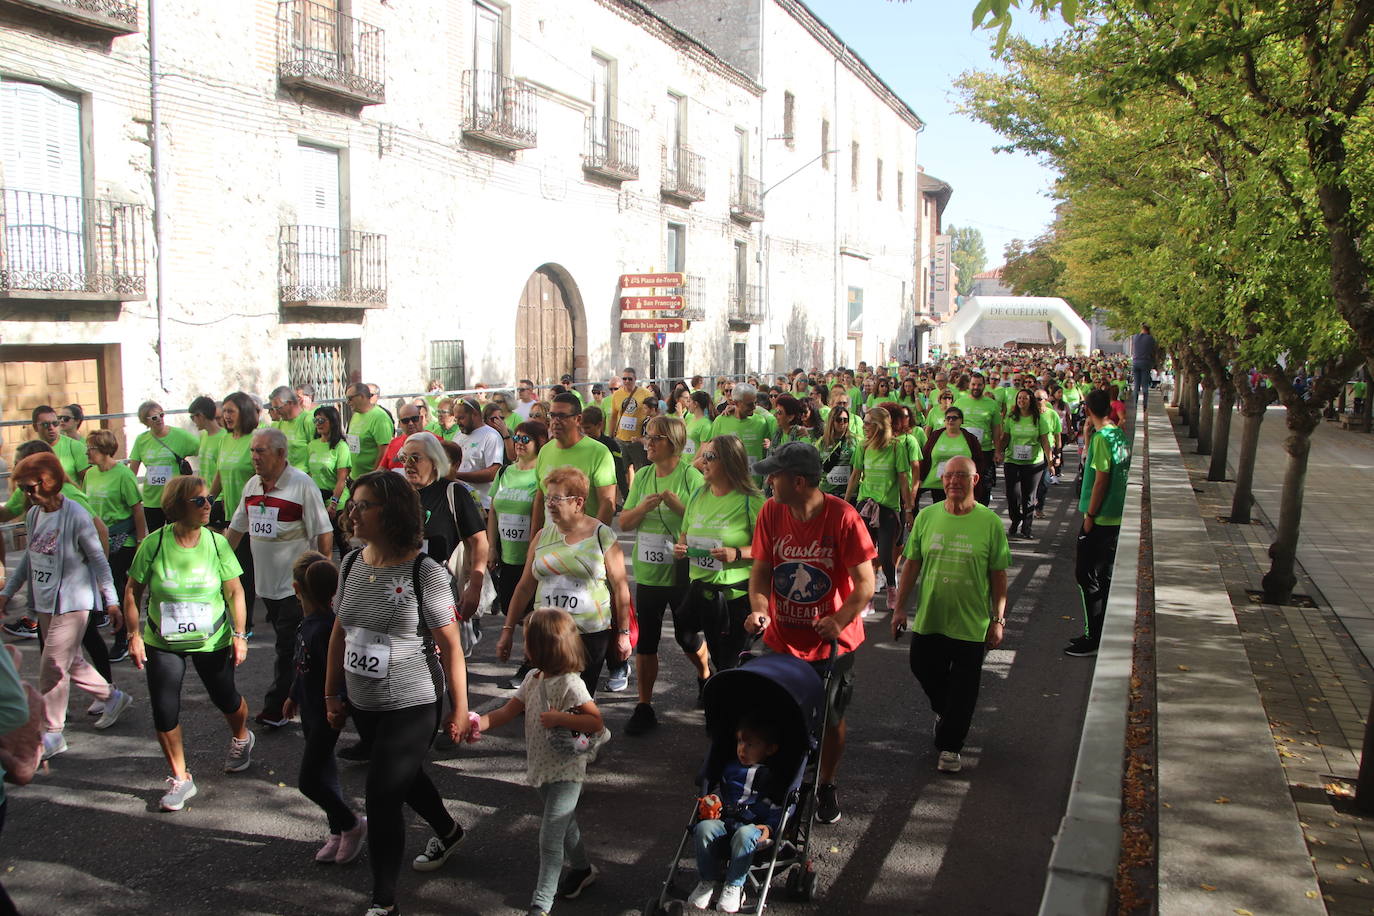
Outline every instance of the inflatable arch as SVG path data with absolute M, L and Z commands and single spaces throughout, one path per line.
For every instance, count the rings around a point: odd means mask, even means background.
M 1045 297 L 1010 297 L 982 296 L 967 300 L 951 320 L 944 325 L 941 336 L 946 352 L 955 355 L 964 352 L 966 336 L 979 321 L 985 319 L 1036 319 L 1047 320 L 1064 335 L 1071 352 L 1077 355 L 1087 355 L 1091 348 L 1091 330 L 1084 320 L 1061 298 Z

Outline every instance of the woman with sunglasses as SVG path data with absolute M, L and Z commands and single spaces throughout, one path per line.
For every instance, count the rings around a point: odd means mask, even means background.
M 962 428 L 964 416 L 961 409 L 952 405 L 945 408 L 943 431 L 928 438 L 922 448 L 918 474 L 920 482 L 913 506 L 919 512 L 921 493 L 930 492 L 932 496 L 932 504 L 943 501 L 945 497 L 942 478 L 945 466 L 951 458 L 961 456 L 973 458 L 976 466 L 981 467 L 983 452 L 978 438 Z M 943 402 L 947 392 L 942 392 L 940 397 Z
M 256 401 L 245 392 L 237 391 L 225 396 L 220 409 L 221 423 L 228 434 L 221 443 L 216 474 L 210 485 L 210 495 L 219 499 L 218 511 L 226 519 L 232 518 L 242 498 L 244 487 L 255 474 L 250 447 L 253 435 L 259 424 L 260 409 Z M 251 549 L 251 538 L 246 537 L 241 540 L 235 553 L 242 571 L 241 580 L 245 598 L 246 618 L 246 633 L 251 637 L 253 633 L 255 594 L 255 572 Z
M 199 441 L 195 435 L 184 429 L 168 427 L 163 408 L 155 402 L 146 401 L 138 409 L 138 418 L 148 429 L 138 435 L 129 454 L 128 468 L 137 476 L 141 466 L 146 466 L 142 491 L 144 509 L 148 530 L 154 530 L 162 526 L 165 520 L 160 506 L 163 487 L 173 478 L 179 475 L 181 462 L 199 451 Z
M 821 455 L 823 476 L 820 485 L 822 492 L 843 498 L 852 474 L 853 453 L 856 441 L 852 432 L 848 403 L 839 403 L 830 409 L 829 416 L 825 423 L 823 435 L 816 444 Z
M 352 454 L 347 445 L 340 416 L 337 409 L 331 405 L 324 405 L 316 408 L 313 419 L 314 435 L 307 448 L 307 471 L 319 489 L 334 530 L 335 541 L 342 553 L 347 552 L 348 541 L 344 537 L 341 526 L 347 495 L 346 483 L 352 468 Z
M 1002 426 L 1005 486 L 1010 525 L 1008 536 L 1032 539 L 1032 507 L 1052 449 L 1051 440 L 1055 427 L 1049 410 L 1043 410 L 1032 389 L 1023 388 L 1016 392 L 1014 404 Z
M 458 399 L 451 397 L 441 398 L 437 403 L 436 412 L 438 430 L 435 434 L 443 439 L 452 440 L 461 433 L 461 428 L 458 423 L 456 413 L 458 406 Z
M 548 441 L 548 427 L 540 421 L 527 421 L 518 425 L 511 439 L 515 452 L 515 462 L 502 469 L 492 486 L 492 504 L 487 521 L 487 534 L 491 554 L 495 558 L 494 571 L 498 607 L 502 612 L 509 613 L 512 598 L 525 566 L 531 534 L 532 509 L 538 482 L 536 467 L 538 453 Z M 505 686 L 512 690 L 518 688 L 529 668 L 523 662 L 516 674 Z
M 49 450 L 25 458 L 16 465 L 12 475 L 15 486 L 24 494 L 30 505 L 25 517 L 28 545 L 0 595 L 0 616 L 18 589 L 27 587 L 30 604 L 38 618 L 42 644 L 39 689 L 43 696 L 42 758 L 47 759 L 68 750 L 64 735 L 69 693 L 73 683 L 106 707 L 95 727 L 102 729 L 112 726 L 132 703 L 132 697 L 116 688 L 87 661 L 81 651 L 92 609 L 102 608 L 114 616 L 120 608 L 106 554 L 91 514 L 61 492 L 67 478 L 58 457 Z
M 955 389 L 947 387 L 939 390 L 936 396 L 936 403 L 927 413 L 921 427 L 926 431 L 927 441 L 945 430 L 946 416 L 953 404 L 956 396 Z M 960 413 L 962 423 L 962 409 Z
M 853 469 L 844 498 L 852 503 L 857 499 L 860 513 L 867 523 L 877 549 L 877 559 L 886 581 L 887 608 L 895 607 L 896 555 L 904 513 L 910 515 L 914 501 L 911 490 L 911 461 L 907 444 L 894 433 L 890 414 L 884 407 L 875 405 L 864 416 L 865 439 L 854 454 Z
M 211 700 L 224 716 L 232 735 L 223 770 L 238 773 L 249 767 L 255 739 L 247 726 L 248 708 L 235 683 L 235 670 L 247 656 L 245 596 L 241 583 L 242 568 L 224 537 L 207 527 L 213 502 L 201 477 L 178 477 L 163 490 L 163 509 L 169 523 L 144 539 L 134 557 L 124 597 L 124 618 L 129 637 L 129 651 L 136 667 L 146 671 L 155 730 L 171 774 L 159 805 L 163 811 L 178 811 L 198 790 L 187 767 L 179 719 L 182 687 L 188 662 L 193 665 Z M 147 614 L 140 626 L 140 609 L 147 591 Z
M 703 475 L 680 457 L 687 437 L 684 423 L 675 417 L 656 417 L 646 424 L 646 451 L 651 464 L 635 476 L 619 520 L 620 529 L 637 533 L 632 563 L 636 585 L 635 609 L 639 622 L 639 638 L 636 650 L 638 702 L 626 726 L 626 735 L 643 734 L 658 724 L 651 702 L 659 668 L 658 650 L 665 608 L 677 608 L 684 597 L 688 575 L 686 564 L 675 560 L 673 547 L 682 529 L 685 506 L 703 483 Z

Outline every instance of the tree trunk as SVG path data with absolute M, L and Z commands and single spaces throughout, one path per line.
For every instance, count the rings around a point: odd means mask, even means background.
M 1197 446 L 1196 453 L 1200 455 L 1211 455 L 1213 444 L 1212 440 L 1214 421 L 1214 395 L 1215 389 L 1209 376 L 1205 374 L 1202 377 L 1202 388 L 1200 398 L 1199 425 L 1197 436 Z
M 1241 443 L 1236 470 L 1236 478 L 1230 517 L 1232 524 L 1250 524 L 1252 517 L 1254 471 L 1262 423 L 1266 415 L 1271 389 L 1250 389 L 1247 378 L 1241 382 L 1241 411 L 1244 418 Z
M 1175 403 L 1177 407 L 1177 420 L 1180 427 L 1188 424 L 1188 397 L 1187 393 L 1188 377 L 1187 371 L 1180 361 L 1176 377 L 1175 394 Z
M 1225 481 L 1229 454 L 1229 442 L 1236 398 L 1236 388 L 1231 378 L 1225 376 L 1217 389 L 1219 394 L 1216 417 L 1213 422 L 1213 429 L 1211 459 L 1207 480 L 1212 481 Z
M 1179 372 L 1175 370 L 1174 377 L 1174 383 L 1170 394 L 1169 407 L 1179 408 L 1180 404 L 1181 376 Z
M 1319 420 L 1319 414 L 1297 398 L 1284 397 L 1287 424 L 1290 434 L 1283 443 L 1287 458 L 1276 538 L 1269 551 L 1272 566 L 1262 579 L 1265 603 L 1284 604 L 1290 602 L 1295 582 L 1296 548 L 1300 529 L 1311 435 Z
M 1188 410 L 1188 429 L 1187 434 L 1188 438 L 1198 439 L 1200 432 L 1200 414 L 1201 404 L 1198 389 L 1198 382 L 1196 374 L 1190 368 L 1189 387 L 1187 394 L 1189 403 Z

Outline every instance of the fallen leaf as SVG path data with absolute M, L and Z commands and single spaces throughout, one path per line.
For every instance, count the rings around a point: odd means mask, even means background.
M 829 846 L 829 852 L 834 853 L 839 853 L 841 849 L 837 846 Z
M 1193 670 L 1189 666 L 1183 665 L 1178 665 L 1177 667 L 1179 671 L 1187 672 Z
M 1225 796 L 1221 796 L 1215 799 L 1215 804 L 1229 804 L 1231 800 Z
M 1200 888 L 1208 892 L 1213 892 L 1217 890 L 1217 887 L 1212 885 L 1206 884 L 1201 884 Z
M 1241 908 L 1235 908 L 1233 912 L 1238 916 L 1255 916 L 1252 912 L 1247 909 Z
M 1310 890 L 1306 892 L 1306 897 L 1309 899 L 1316 899 L 1319 895 L 1317 891 L 1312 891 Z

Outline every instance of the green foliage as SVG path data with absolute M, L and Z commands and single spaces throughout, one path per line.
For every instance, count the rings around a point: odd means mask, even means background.
M 951 237 L 951 258 L 957 270 L 958 281 L 955 288 L 960 295 L 967 296 L 972 292 L 975 276 L 986 268 L 987 261 L 985 244 L 980 230 L 972 227 L 955 227 L 951 226 L 947 232 Z

